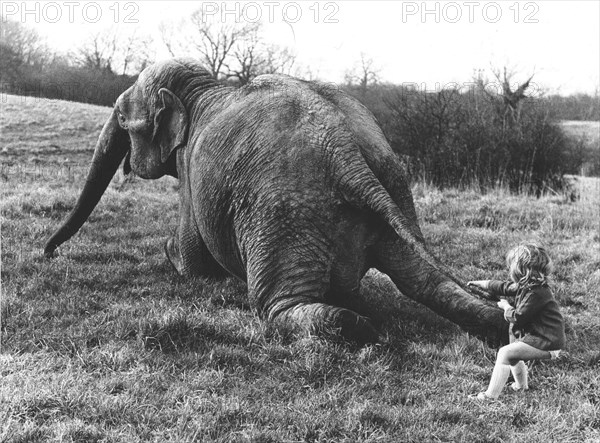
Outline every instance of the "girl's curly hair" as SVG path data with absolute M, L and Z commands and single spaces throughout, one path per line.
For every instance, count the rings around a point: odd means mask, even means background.
M 545 249 L 539 245 L 532 243 L 525 243 L 515 247 L 508 252 L 506 258 L 506 263 L 509 270 L 509 275 L 512 280 L 520 286 L 543 285 L 548 285 L 549 275 L 552 271 L 552 263 Z

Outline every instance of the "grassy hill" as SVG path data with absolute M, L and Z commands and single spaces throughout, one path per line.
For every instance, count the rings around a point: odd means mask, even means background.
M 535 199 L 499 190 L 483 196 L 475 192 L 442 191 L 418 184 L 413 190 L 421 225 L 431 249 L 463 279 L 504 278 L 504 251 L 521 240 L 536 239 L 546 242 L 556 264 L 554 289 L 568 324 L 568 353 L 560 361 L 537 363 L 531 371 L 531 391 L 525 395 L 504 392 L 500 402 L 483 405 L 466 398 L 487 385 L 496 353 L 448 322 L 402 296 L 385 276 L 372 270 L 363 281 L 362 293 L 375 307 L 385 339 L 381 344 L 361 347 L 315 337 L 296 336 L 260 321 L 246 303 L 244 285 L 232 279 L 222 282 L 180 280 L 163 256 L 163 243 L 176 227 L 176 181 L 168 178 L 154 181 L 116 177 L 82 231 L 61 248 L 59 257 L 50 261 L 41 257 L 42 245 L 72 208 L 81 188 L 95 140 L 110 109 L 74 103 L 3 95 L 0 121 L 2 250 L 1 350 L 0 357 L 0 442 L 63 441 L 96 442 L 183 441 L 323 442 L 386 441 L 575 442 L 600 440 L 600 242 L 599 224 L 600 180 L 576 177 L 580 198 L 574 202 L 560 195 Z

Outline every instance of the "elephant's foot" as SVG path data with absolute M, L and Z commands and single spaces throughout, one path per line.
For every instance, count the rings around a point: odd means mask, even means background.
M 180 252 L 177 240 L 173 237 L 170 237 L 165 243 L 164 249 L 168 260 L 178 273 L 178 274 L 182 276 L 184 275 L 183 268 L 183 263 Z
M 379 333 L 368 318 L 357 314 L 350 310 L 322 303 L 303 303 L 291 307 L 282 312 L 277 316 L 277 320 L 292 324 L 309 331 L 318 333 L 329 332 L 339 335 L 348 340 L 362 344 L 367 343 L 373 343 L 378 341 Z

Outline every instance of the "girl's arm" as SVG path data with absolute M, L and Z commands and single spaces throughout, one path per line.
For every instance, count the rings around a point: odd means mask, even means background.
M 545 294 L 545 292 L 539 291 L 533 291 L 529 290 L 523 297 L 519 304 L 514 308 L 509 305 L 505 310 L 504 316 L 507 321 L 522 325 L 526 324 L 548 303 L 549 299 Z
M 490 280 L 488 284 L 488 290 L 491 294 L 499 297 L 512 298 L 516 296 L 518 289 L 518 285 L 513 282 L 507 282 L 496 280 Z
M 498 300 L 502 298 L 509 298 L 513 303 L 518 287 L 516 284 L 512 283 L 493 280 L 479 280 L 477 281 L 470 281 L 466 283 L 468 287 L 481 289 L 491 296 L 491 300 Z

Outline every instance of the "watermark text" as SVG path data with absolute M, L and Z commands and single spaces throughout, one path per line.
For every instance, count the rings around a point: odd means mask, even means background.
M 139 23 L 137 16 L 139 5 L 135 2 L 79 2 L 75 1 L 55 2 L 32 2 L 2 1 L 0 11 L 4 22 L 10 20 L 19 21 L 23 23 L 76 23 L 80 22 L 91 23 L 96 23 L 103 19 L 109 19 L 116 23 Z
M 539 4 L 535 2 L 479 2 L 475 1 L 457 2 L 429 2 L 420 2 L 404 1 L 401 6 L 402 23 L 418 22 L 423 23 L 474 23 L 479 22 L 494 23 L 509 20 L 515 23 L 538 23 Z
M 241 22 L 252 23 L 265 22 L 272 23 L 279 21 L 290 23 L 296 23 L 303 19 L 311 20 L 316 23 L 339 23 L 338 15 L 340 8 L 336 2 L 287 2 L 268 1 L 264 2 L 203 2 L 201 7 L 203 20 L 212 20 L 217 19 L 223 22 Z

